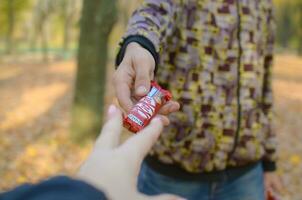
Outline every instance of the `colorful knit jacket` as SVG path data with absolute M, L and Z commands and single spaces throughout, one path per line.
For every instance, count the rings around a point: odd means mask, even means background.
M 165 129 L 161 137 L 152 150 L 151 155 L 163 163 L 175 165 L 189 172 L 196 173 L 217 171 L 238 166 L 242 166 L 262 160 L 265 171 L 275 170 L 276 148 L 276 138 L 272 128 L 272 61 L 274 37 L 274 23 L 272 15 L 272 0 L 145 0 L 141 7 L 136 10 L 130 20 L 127 31 L 122 40 L 117 58 L 117 66 L 122 59 L 127 44 L 134 41 L 139 43 L 151 52 L 157 62 L 157 71 L 156 78 L 159 84 L 172 91 L 174 100 L 178 101 L 181 105 L 180 111 L 170 115 L 171 124 Z

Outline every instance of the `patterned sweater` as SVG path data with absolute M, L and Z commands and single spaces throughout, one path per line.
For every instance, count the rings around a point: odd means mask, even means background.
M 276 140 L 275 134 L 272 128 L 272 85 L 271 81 L 274 35 L 274 21 L 272 15 L 272 0 L 146 0 L 133 14 L 129 22 L 128 28 L 120 44 L 120 49 L 117 59 L 117 65 L 121 61 L 127 44 L 135 40 L 151 52 L 157 62 L 157 71 L 156 78 L 159 84 L 170 90 L 173 94 L 173 98 L 181 104 L 181 110 L 170 115 L 171 124 L 167 127 L 150 154 L 160 162 L 177 166 L 190 173 L 213 172 L 257 162 L 261 160 L 265 170 L 270 171 L 275 170 L 276 152 L 275 154 Z

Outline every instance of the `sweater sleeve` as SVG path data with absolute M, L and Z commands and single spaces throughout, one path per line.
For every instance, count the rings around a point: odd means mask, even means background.
M 107 199 L 104 193 L 90 185 L 82 181 L 73 179 L 63 176 L 59 176 L 44 181 L 36 184 L 25 184 L 18 187 L 9 191 L 4 193 L 0 193 L 0 200 L 21 200 L 25 199 L 30 200 L 50 200 L 54 199 L 59 200 L 84 200 L 88 199 L 95 200 L 105 200 Z
M 275 24 L 273 16 L 273 9 L 272 7 L 268 10 L 267 27 L 267 32 L 266 34 L 267 36 L 265 53 L 264 64 L 264 68 L 263 93 L 263 111 L 266 116 L 268 120 L 268 125 L 266 129 L 266 138 L 264 146 L 265 146 L 265 154 L 263 158 L 263 165 L 264 171 L 274 171 L 276 168 L 275 160 L 276 162 L 276 151 L 277 141 L 275 132 L 273 126 L 273 120 L 274 116 L 273 109 L 273 102 L 272 79 L 273 55 L 274 48 L 274 44 Z
M 119 65 L 124 55 L 127 44 L 131 42 L 136 42 L 148 50 L 153 56 L 157 65 L 159 58 L 159 54 L 168 36 L 172 34 L 176 22 L 178 5 L 175 0 L 145 0 L 141 6 L 135 11 L 129 21 L 127 30 L 119 44 L 118 55 L 116 59 L 116 65 Z

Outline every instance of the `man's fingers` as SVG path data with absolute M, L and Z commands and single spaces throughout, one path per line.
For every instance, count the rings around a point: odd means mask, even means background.
M 148 126 L 126 141 L 120 148 L 120 150 L 124 152 L 128 156 L 130 156 L 128 158 L 132 160 L 133 164 L 139 164 L 150 150 L 158 138 L 163 128 L 163 123 L 159 117 L 155 117 Z
M 104 125 L 101 132 L 99 137 L 96 142 L 95 147 L 95 148 L 102 149 L 111 149 L 115 147 L 119 144 L 120 135 L 122 127 L 122 116 L 121 112 L 116 106 L 112 105 L 110 105 L 107 116 L 108 120 Z
M 127 112 L 132 108 L 133 105 L 133 101 L 132 103 L 130 95 L 130 90 L 128 86 L 129 85 L 123 84 L 119 84 L 115 87 L 117 88 L 116 93 L 117 98 L 119 103 L 121 107 L 121 108 Z
M 143 60 L 139 60 L 133 64 L 138 66 L 135 66 L 135 74 L 136 72 L 135 81 L 135 94 L 138 96 L 142 96 L 146 95 L 149 91 L 150 90 L 151 74 L 154 72 L 150 70 L 154 68 L 148 65 L 151 65 L 147 62 L 143 62 Z
M 159 114 L 166 115 L 170 114 L 170 113 L 178 111 L 180 107 L 179 103 L 175 101 L 169 101 L 159 110 Z
M 126 112 L 130 110 L 133 105 L 132 101 L 131 100 L 131 93 L 130 86 L 132 81 L 130 75 L 123 73 L 120 72 L 116 74 L 114 80 L 114 84 L 115 88 L 116 96 L 120 105 Z

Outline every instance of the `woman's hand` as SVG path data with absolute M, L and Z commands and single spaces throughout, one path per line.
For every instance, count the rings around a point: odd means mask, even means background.
M 146 128 L 134 135 L 121 145 L 119 145 L 120 136 L 122 129 L 122 115 L 120 110 L 111 104 L 108 110 L 108 122 L 104 125 L 100 135 L 96 142 L 92 152 L 86 161 L 79 170 L 78 177 L 104 191 L 110 199 L 119 200 L 129 199 L 134 200 L 147 199 L 166 200 L 183 199 L 172 195 L 146 196 L 138 192 L 136 188 L 137 183 L 137 179 L 142 161 L 158 138 L 163 128 L 163 123 L 161 117 L 155 117 Z

